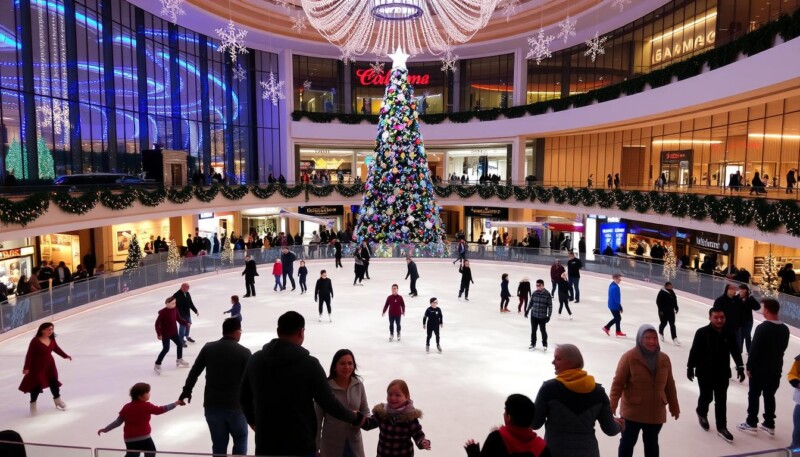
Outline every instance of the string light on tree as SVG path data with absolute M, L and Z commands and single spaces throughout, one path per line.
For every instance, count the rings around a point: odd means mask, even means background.
M 39 137 L 37 141 L 38 171 L 39 179 L 55 179 L 54 161 L 52 153 L 47 146 L 43 137 Z
M 220 44 L 217 48 L 217 51 L 223 53 L 227 52 L 229 54 L 231 62 L 235 64 L 238 54 L 247 54 L 248 50 L 244 45 L 244 39 L 247 35 L 248 31 L 244 29 L 237 29 L 233 21 L 230 19 L 226 28 L 218 28 L 215 30 L 220 39 Z
M 263 90 L 262 95 L 263 100 L 270 99 L 274 105 L 278 105 L 278 100 L 282 100 L 286 97 L 283 92 L 285 83 L 284 81 L 278 81 L 274 73 L 270 71 L 268 81 L 261 81 L 260 84 Z
M 668 246 L 665 254 L 664 263 L 663 273 L 666 279 L 670 280 L 674 279 L 677 275 L 677 271 L 676 258 L 674 250 L 672 246 Z
M 9 150 L 5 159 L 5 164 L 6 170 L 10 173 L 14 173 L 15 177 L 22 179 L 27 179 L 27 173 L 23 166 L 23 148 L 21 143 L 18 138 L 13 138 L 9 146 Z
M 760 287 L 765 296 L 772 297 L 776 297 L 778 293 L 780 281 L 778 274 L 780 270 L 777 258 L 770 251 L 765 258 L 764 263 L 762 266 L 762 275 Z
M 230 240 L 230 237 L 226 236 L 223 245 L 220 255 L 221 264 L 226 265 L 226 264 L 231 265 L 233 262 L 234 254 Z
M 180 255 L 180 252 L 174 240 L 170 240 L 169 245 L 166 271 L 169 273 L 178 273 L 182 265 L 182 259 Z
M 139 269 L 141 265 L 142 258 L 142 254 L 136 234 L 133 234 L 130 243 L 129 247 L 128 254 L 125 264 L 124 269 L 129 272 L 133 272 Z

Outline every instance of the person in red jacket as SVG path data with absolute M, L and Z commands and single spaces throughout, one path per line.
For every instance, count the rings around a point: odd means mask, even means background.
M 166 299 L 164 308 L 159 311 L 158 316 L 155 322 L 155 329 L 158 339 L 162 341 L 162 349 L 154 365 L 154 370 L 157 374 L 161 375 L 161 363 L 168 352 L 170 348 L 170 341 L 175 342 L 177 349 L 177 355 L 176 366 L 180 368 L 189 366 L 188 362 L 185 362 L 182 357 L 183 345 L 178 336 L 177 322 L 188 327 L 192 324 L 185 320 L 177 313 L 176 306 L 176 300 L 174 296 L 171 296 Z
M 508 456 L 529 457 L 550 457 L 551 453 L 544 439 L 538 436 L 531 428 L 535 411 L 535 405 L 527 396 L 519 394 L 511 394 L 505 402 L 505 410 L 503 416 L 505 425 L 493 431 L 486 437 L 482 450 L 477 442 L 471 439 L 466 442 L 465 447 L 468 457 L 504 457 Z
M 30 409 L 33 414 L 36 410 L 36 402 L 43 389 L 49 387 L 53 396 L 56 408 L 60 410 L 66 409 L 66 405 L 60 397 L 60 383 L 58 377 L 58 373 L 52 351 L 56 353 L 65 359 L 72 360 L 71 356 L 67 355 L 56 343 L 53 324 L 48 321 L 39 326 L 36 336 L 31 341 L 25 359 L 23 370 L 23 378 L 18 390 L 30 394 Z
M 169 411 L 180 405 L 185 405 L 185 400 L 179 400 L 160 407 L 149 402 L 151 386 L 146 383 L 136 383 L 130 390 L 130 396 L 132 401 L 123 406 L 115 420 L 105 427 L 97 431 L 98 436 L 108 432 L 118 427 L 124 423 L 123 436 L 127 452 L 124 457 L 140 457 L 140 451 L 157 451 L 151 436 L 150 420 L 152 415 L 159 415 Z M 154 457 L 155 453 L 145 452 L 145 457 Z M 137 450 L 135 452 L 129 450 Z
M 273 269 L 272 273 L 275 279 L 274 291 L 283 290 L 285 286 L 281 282 L 281 278 L 283 270 L 282 265 L 280 258 L 277 258 L 273 265 Z
M 387 299 L 381 316 L 385 316 L 387 308 L 389 312 L 389 323 L 390 335 L 389 342 L 393 341 L 394 337 L 394 327 L 396 322 L 397 330 L 397 341 L 399 342 L 401 338 L 401 317 L 405 315 L 405 306 L 403 298 L 398 293 L 398 284 L 392 284 L 392 294 Z

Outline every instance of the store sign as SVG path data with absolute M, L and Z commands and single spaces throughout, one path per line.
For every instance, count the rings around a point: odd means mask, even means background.
M 381 74 L 377 74 L 370 68 L 368 69 L 360 69 L 356 70 L 356 75 L 359 79 L 361 86 L 379 86 L 384 87 L 388 85 L 391 75 L 389 70 Z M 409 83 L 415 86 L 424 85 L 428 85 L 430 82 L 430 77 L 428 74 L 418 75 L 413 75 L 409 74 L 407 77 Z
M 489 219 L 507 221 L 509 217 L 509 212 L 508 208 L 479 207 L 465 206 L 465 215 L 468 217 L 487 218 Z
M 599 248 L 602 253 L 608 245 L 612 250 L 616 251 L 619 247 L 625 243 L 627 227 L 625 223 L 607 223 L 603 224 L 600 224 L 600 244 Z
M 686 234 L 686 239 L 690 241 L 691 244 L 697 247 L 722 253 L 729 253 L 733 246 L 734 240 L 732 236 L 722 235 L 700 232 Z
M 335 216 L 340 216 L 344 214 L 343 206 L 307 206 L 305 207 L 299 207 L 299 213 L 314 216 L 320 217 Z
M 678 151 L 662 151 L 661 156 L 661 160 L 662 164 L 671 164 L 680 163 L 686 161 L 691 161 L 693 154 L 693 150 L 680 150 Z
M 18 257 L 22 255 L 21 249 L 8 249 L 10 250 L 6 250 L 0 251 L 0 259 L 12 258 L 13 257 Z
M 199 214 L 199 219 L 213 219 L 214 217 L 214 213 L 212 212 L 203 212 Z
M 651 65 L 660 65 L 702 49 L 714 46 L 716 39 L 716 12 L 713 11 L 703 17 L 682 26 L 677 26 L 673 30 L 651 40 Z

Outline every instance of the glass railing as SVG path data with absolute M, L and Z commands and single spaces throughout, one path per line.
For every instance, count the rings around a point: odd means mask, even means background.
M 7 457 L 27 456 L 28 457 L 93 457 L 94 454 L 92 449 L 88 447 L 66 446 L 35 443 L 22 443 L 7 441 L 0 441 L 0 456 Z
M 169 270 L 164 253 L 146 257 L 142 267 L 133 272 L 123 271 L 104 274 L 30 294 L 11 297 L 0 305 L 0 334 L 41 319 L 51 319 L 57 314 L 92 302 L 168 281 L 187 278 L 206 273 L 244 268 L 244 256 L 249 252 L 258 264 L 271 263 L 280 256 L 280 248 L 236 250 L 231 261 L 223 261 L 218 254 L 185 258 L 173 272 Z M 628 278 L 661 285 L 668 280 L 672 282 L 675 289 L 713 300 L 722 294 L 726 283 L 735 282 L 720 275 L 709 275 L 692 270 L 677 268 L 673 276 L 667 278 L 663 265 L 627 257 L 608 257 L 582 253 L 583 272 L 609 275 L 619 273 Z M 559 257 L 565 265 L 567 252 L 556 250 L 469 244 L 468 258 L 472 260 L 484 260 L 549 266 Z M 444 245 L 440 250 L 423 245 L 409 245 L 397 246 L 373 245 L 373 258 L 404 258 L 409 254 L 414 257 L 440 257 L 437 252 L 443 252 L 452 259 L 456 251 L 454 245 Z M 800 329 L 800 297 L 786 294 L 777 294 L 781 305 L 780 318 L 789 325 Z M 334 258 L 334 250 L 331 245 L 313 246 L 289 246 L 299 259 Z M 356 244 L 344 244 L 343 258 L 351 257 Z M 754 295 L 759 299 L 762 295 L 758 287 L 753 287 Z M 549 275 L 543 274 L 542 279 L 549 284 Z
M 162 451 L 158 451 L 156 452 L 147 452 L 144 456 L 165 457 L 218 457 L 229 456 L 229 454 L 216 454 L 200 453 L 184 452 Z M 98 448 L 94 450 L 94 457 L 123 457 L 130 451 L 123 449 Z

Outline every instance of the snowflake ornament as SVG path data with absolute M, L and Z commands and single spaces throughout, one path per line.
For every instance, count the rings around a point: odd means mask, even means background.
M 508 23 L 510 19 L 516 13 L 516 9 L 519 5 L 519 0 L 510 0 L 502 7 L 503 9 L 502 13 Z
M 260 84 L 263 90 L 262 95 L 262 100 L 270 99 L 274 105 L 278 105 L 278 100 L 286 99 L 283 92 L 285 83 L 284 81 L 278 81 L 274 73 L 270 71 L 268 81 L 261 81 Z
M 244 81 L 246 78 L 246 73 L 245 69 L 240 65 L 242 64 L 237 64 L 236 68 L 233 69 L 233 79 L 237 80 L 238 81 Z
M 292 17 L 293 23 L 292 29 L 299 34 L 303 33 L 307 28 L 306 24 L 307 20 L 302 10 Z
M 565 19 L 558 24 L 560 30 L 556 38 L 562 39 L 565 44 L 568 42 L 569 37 L 576 36 L 576 26 L 577 20 L 572 18 L 568 15 Z
M 630 5 L 632 0 L 612 0 L 611 5 L 612 8 L 619 8 L 619 12 L 622 13 L 626 5 Z
M 347 46 L 340 48 L 340 49 L 342 53 L 340 56 L 340 58 L 345 66 L 352 62 L 353 64 L 355 61 L 351 48 Z
M 538 66 L 544 59 L 552 57 L 552 54 L 549 48 L 551 43 L 555 38 L 554 36 L 545 34 L 545 33 L 542 27 L 536 36 L 529 37 L 528 42 L 531 47 L 526 56 L 526 59 L 531 60 L 535 60 Z
M 594 38 L 590 39 L 585 42 L 588 48 L 584 55 L 585 56 L 590 56 L 592 62 L 595 62 L 597 55 L 605 55 L 604 43 L 607 41 L 608 37 L 599 37 L 599 33 L 596 31 Z
M 371 70 L 378 76 L 382 75 L 384 72 L 384 64 L 385 63 L 376 61 L 375 63 L 371 63 L 370 66 Z
M 42 121 L 40 124 L 41 127 L 53 127 L 53 132 L 58 135 L 65 133 L 70 129 L 69 112 L 69 107 L 56 102 L 52 108 L 49 106 L 43 106 L 37 107 L 36 111 L 42 115 Z
M 302 84 L 304 88 L 304 90 L 310 90 L 312 86 L 312 82 L 308 80 L 305 80 Z
M 228 52 L 232 63 L 235 63 L 238 54 L 247 54 L 248 50 L 244 45 L 244 39 L 249 31 L 242 29 L 237 29 L 233 21 L 230 19 L 226 28 L 217 28 L 216 32 L 219 36 L 221 42 L 217 49 L 218 52 Z
M 186 14 L 182 7 L 185 0 L 160 0 L 162 6 L 161 15 L 169 19 L 172 23 L 177 23 L 178 16 Z
M 276 5 L 277 5 L 284 8 L 289 9 L 291 8 L 289 0 L 275 0 Z
M 441 59 L 442 64 L 441 71 L 444 72 L 453 71 L 453 72 L 457 71 L 456 63 L 460 56 L 452 54 L 452 48 L 448 46 L 445 51 L 444 55 Z

